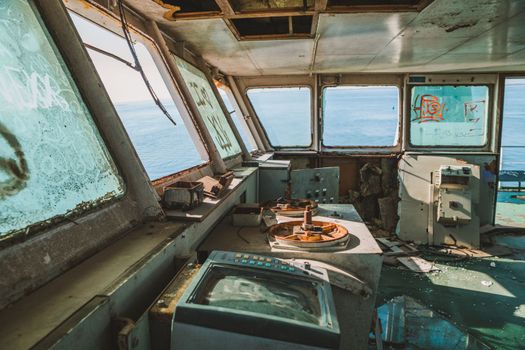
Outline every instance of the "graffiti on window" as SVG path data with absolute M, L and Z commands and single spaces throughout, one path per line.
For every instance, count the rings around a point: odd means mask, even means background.
M 482 146 L 486 143 L 487 137 L 488 111 L 487 105 L 489 90 L 487 86 L 434 86 L 425 85 L 412 87 L 412 98 L 410 112 L 410 140 L 412 145 L 423 146 Z
M 29 2 L 17 0 L 0 1 L 0 238 L 22 230 L 29 226 L 83 210 L 95 204 L 123 193 L 123 183 L 90 114 L 81 97 L 68 70 Z
M 178 58 L 176 58 L 177 65 L 194 101 L 196 104 L 207 128 L 210 133 L 215 144 L 222 158 L 224 158 L 238 154 L 241 150 L 236 138 L 216 97 L 208 80 L 202 71 Z
M 420 95 L 416 96 L 415 100 L 417 101 L 413 108 L 413 110 L 417 117 L 413 121 L 423 122 L 427 122 L 431 121 L 438 122 L 443 120 L 443 111 L 445 107 L 445 103 L 440 103 L 439 97 L 430 94 Z

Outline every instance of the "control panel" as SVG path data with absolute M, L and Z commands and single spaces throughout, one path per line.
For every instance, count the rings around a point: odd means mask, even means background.
M 446 226 L 451 226 L 470 223 L 472 216 L 472 193 L 471 188 L 472 168 L 468 166 L 456 166 L 448 165 L 446 166 L 441 166 L 438 173 L 436 186 L 437 188 L 437 221 Z
M 283 259 L 256 254 L 220 251 L 213 251 L 207 259 L 213 263 L 224 264 L 263 269 L 273 271 L 277 271 L 291 274 L 304 276 L 307 275 L 316 277 L 328 281 L 328 272 L 324 269 L 317 266 L 313 266 L 310 262 L 306 261 L 299 262 L 292 259 Z
M 321 204 L 329 204 L 338 203 L 339 199 L 339 167 L 324 167 L 326 168 L 304 169 L 293 170 L 291 173 L 291 197 L 297 199 L 309 199 Z

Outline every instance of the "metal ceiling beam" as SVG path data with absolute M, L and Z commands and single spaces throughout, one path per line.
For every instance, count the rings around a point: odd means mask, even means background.
M 229 0 L 215 0 L 215 1 L 220 8 L 222 13 L 226 16 L 234 16 L 235 14 L 234 10 L 233 9 L 230 4 Z

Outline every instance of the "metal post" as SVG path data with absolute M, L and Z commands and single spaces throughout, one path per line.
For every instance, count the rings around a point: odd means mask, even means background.
M 227 168 L 204 122 L 203 118 L 198 109 L 194 101 L 188 88 L 184 82 L 183 78 L 161 33 L 155 21 L 149 20 L 146 24 L 150 35 L 151 35 L 159 47 L 161 52 L 164 57 L 173 76 L 176 84 L 190 112 L 193 116 L 193 120 L 195 121 L 208 150 L 212 166 L 216 173 L 225 173 Z
M 242 102 L 243 106 L 240 106 L 244 109 L 243 113 L 247 116 L 249 116 L 249 120 L 247 120 L 248 125 L 251 127 L 253 136 L 257 136 L 256 139 L 258 148 L 263 151 L 269 151 L 273 149 L 267 139 L 262 127 L 257 117 L 255 112 L 245 101 L 244 96 L 239 88 L 238 81 L 236 78 L 230 76 L 228 79 L 233 92 L 237 100 Z

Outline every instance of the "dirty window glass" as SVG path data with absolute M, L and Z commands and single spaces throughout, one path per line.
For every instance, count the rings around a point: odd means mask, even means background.
M 525 78 L 507 78 L 505 81 L 505 89 L 502 128 L 501 141 L 501 170 L 525 170 L 525 139 L 523 135 L 525 131 Z M 506 183 L 507 186 L 511 185 L 518 187 L 517 183 L 512 184 Z
M 239 132 L 241 137 L 247 148 L 249 152 L 250 151 L 256 150 L 256 146 L 252 143 L 250 138 L 247 133 L 249 132 L 245 126 L 245 122 L 241 120 L 242 116 L 237 115 L 234 107 L 225 88 L 218 87 L 218 89 L 226 107 L 230 113 L 236 127 Z
M 135 42 L 135 48 L 140 62 L 155 92 L 177 124 L 173 125 L 154 102 L 139 72 L 133 69 L 126 64 L 92 49 L 87 50 L 139 157 L 150 179 L 155 180 L 178 172 L 206 162 L 208 158 L 204 151 L 205 158 L 201 157 L 196 146 L 200 141 L 197 137 L 192 139 L 175 105 L 173 100 L 151 55 L 145 46 L 139 42 Z M 117 56 L 129 62 L 134 62 L 125 39 L 77 15 L 69 13 L 84 42 Z
M 4 237 L 30 225 L 75 211 L 83 210 L 123 193 L 123 183 L 96 127 L 67 68 L 50 38 L 29 4 L 25 1 L 6 0 L 0 2 L 0 236 Z
M 293 88 L 259 88 L 249 89 L 247 93 L 249 99 L 266 132 L 272 146 L 283 147 L 306 147 L 310 146 L 312 142 L 311 131 L 311 108 L 310 89 L 307 87 L 295 87 Z
M 489 90 L 487 86 L 414 86 L 411 90 L 410 121 L 410 144 L 417 146 L 484 146 L 487 140 L 488 106 Z
M 397 144 L 397 137 L 399 114 L 398 110 L 399 90 L 396 86 L 340 86 L 324 88 L 323 96 L 323 145 L 336 147 L 337 146 L 349 147 L 356 146 L 392 146 Z
M 204 73 L 195 67 L 179 58 L 175 57 L 176 63 L 182 76 L 184 81 L 187 86 L 194 101 L 197 106 L 206 126 L 212 137 L 221 157 L 226 158 L 240 153 L 241 149 L 218 101 L 207 78 Z

